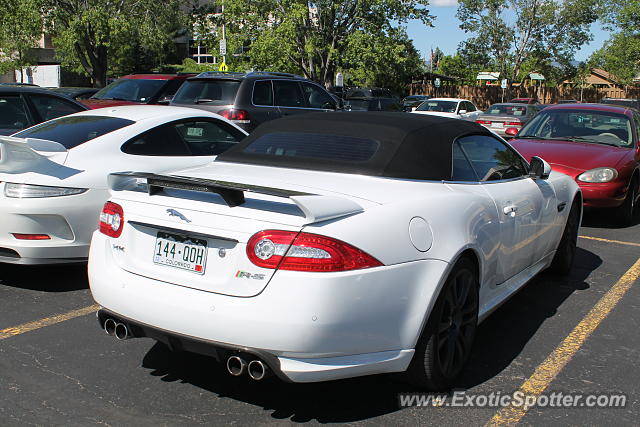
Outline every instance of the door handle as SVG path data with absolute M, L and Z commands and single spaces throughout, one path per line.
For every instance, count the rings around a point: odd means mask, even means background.
M 517 209 L 518 209 L 517 206 L 513 205 L 510 205 L 503 208 L 503 213 L 512 217 L 515 217 Z

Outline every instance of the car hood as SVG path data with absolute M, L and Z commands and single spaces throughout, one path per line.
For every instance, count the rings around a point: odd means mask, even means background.
M 142 103 L 135 102 L 131 101 L 111 100 L 93 99 L 88 99 L 82 100 L 80 102 L 91 109 L 95 109 L 102 108 L 118 106 L 135 105 L 141 105 Z
M 527 159 L 536 156 L 540 157 L 552 165 L 556 165 L 562 168 L 566 168 L 578 174 L 587 170 L 599 167 L 614 167 L 624 158 L 632 153 L 632 149 L 589 143 L 560 140 L 524 140 L 515 138 L 509 143 Z

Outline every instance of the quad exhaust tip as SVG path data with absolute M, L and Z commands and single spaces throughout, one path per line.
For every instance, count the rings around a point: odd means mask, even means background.
M 227 365 L 227 369 L 230 374 L 234 376 L 240 376 L 244 373 L 247 366 L 247 362 L 242 358 L 238 356 L 232 356 L 228 358 L 226 365 Z
M 113 336 L 115 334 L 115 330 L 117 325 L 114 319 L 110 318 L 106 319 L 103 325 L 103 327 L 105 331 L 109 336 Z
M 117 323 L 115 327 L 114 332 L 115 337 L 119 340 L 126 340 L 130 335 L 129 331 L 127 327 L 124 323 Z
M 252 360 L 248 365 L 247 370 L 250 377 L 254 380 L 259 381 L 265 378 L 268 372 L 268 368 L 266 364 L 259 360 Z

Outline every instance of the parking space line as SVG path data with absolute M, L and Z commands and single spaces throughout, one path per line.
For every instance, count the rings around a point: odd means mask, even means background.
M 100 308 L 98 304 L 86 307 L 61 314 L 26 323 L 16 326 L 0 330 L 0 340 L 8 338 L 28 332 L 59 323 L 95 312 Z
M 520 386 L 519 391 L 528 396 L 538 396 L 543 393 L 558 374 L 563 369 L 592 333 L 608 315 L 640 276 L 640 257 L 634 264 L 613 286 L 596 304 L 582 320 L 553 352 L 539 365 L 531 376 Z M 517 424 L 529 409 L 523 406 L 507 406 L 496 412 L 486 426 L 512 426 Z
M 599 241 L 608 243 L 612 243 L 625 245 L 632 246 L 640 247 L 640 243 L 629 242 L 614 240 L 607 239 L 589 236 L 578 236 L 581 238 L 591 240 Z

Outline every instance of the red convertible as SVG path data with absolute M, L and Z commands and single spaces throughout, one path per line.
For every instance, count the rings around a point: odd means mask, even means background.
M 619 106 L 596 104 L 565 104 L 547 107 L 521 129 L 510 143 L 527 159 L 536 156 L 543 158 L 556 170 L 574 178 L 582 190 L 585 207 L 596 208 L 616 208 L 617 218 L 622 225 L 628 225 L 632 222 L 639 193 L 638 188 L 640 180 L 640 148 L 638 143 L 640 128 L 640 115 L 636 110 Z M 515 134 L 517 129 L 507 129 L 507 134 Z

